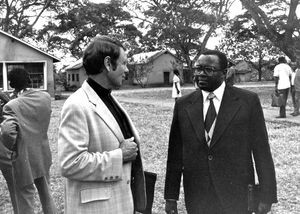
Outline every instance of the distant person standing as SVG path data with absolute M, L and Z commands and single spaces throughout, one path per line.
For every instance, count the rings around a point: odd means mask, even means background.
M 295 70 L 294 87 L 295 94 L 295 98 L 294 113 L 293 111 L 292 116 L 298 116 L 300 113 L 299 114 L 300 98 L 300 62 L 297 62 L 297 68 Z
M 291 81 L 292 69 L 287 63 L 285 57 L 281 56 L 283 57 L 279 57 L 278 60 L 279 64 L 275 66 L 274 70 L 275 86 L 275 92 L 280 94 L 282 97 L 284 101 L 284 104 L 280 108 L 279 116 L 275 117 L 278 118 L 285 118 L 286 116 L 286 104 L 288 96 L 289 91 L 291 86 Z
M 176 69 L 174 69 L 173 74 L 174 72 L 173 81 L 172 96 L 172 98 L 175 98 L 175 100 L 179 97 L 183 96 L 182 95 L 180 85 L 180 75 L 178 70 Z
M 292 69 L 291 80 L 291 88 L 290 88 L 292 100 L 294 111 L 289 115 L 292 115 L 293 116 L 295 112 L 297 107 L 296 106 L 295 93 L 295 89 L 294 82 L 296 73 L 295 70 L 296 69 L 293 65 Z

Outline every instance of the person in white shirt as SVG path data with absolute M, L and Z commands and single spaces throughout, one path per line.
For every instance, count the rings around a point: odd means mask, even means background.
M 279 64 L 275 66 L 274 70 L 275 86 L 275 92 L 280 94 L 282 97 L 284 101 L 283 106 L 280 107 L 279 117 L 278 115 L 276 118 L 285 118 L 286 116 L 286 104 L 290 87 L 291 87 L 291 81 L 292 69 L 287 63 L 285 57 L 281 56 L 283 57 L 279 57 L 278 60 Z
M 172 96 L 172 98 L 175 98 L 175 100 L 179 97 L 183 96 L 182 95 L 180 85 L 180 75 L 178 70 L 176 69 L 174 69 L 173 74 L 174 72 L 173 81 Z

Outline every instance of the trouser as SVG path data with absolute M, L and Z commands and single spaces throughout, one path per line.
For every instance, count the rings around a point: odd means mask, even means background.
M 295 91 L 295 102 L 294 113 L 299 113 L 300 101 L 300 91 Z
M 294 109 L 295 111 L 296 105 L 295 92 L 295 86 L 291 86 L 291 95 Z
M 13 208 L 15 214 L 19 213 L 18 210 L 16 195 L 15 190 L 15 180 L 14 180 L 12 167 L 6 167 L 1 169 L 3 177 L 5 178 L 8 188 L 10 195 L 11 201 Z
M 282 89 L 278 90 L 279 92 L 282 96 L 284 104 L 280 108 L 279 116 L 282 117 L 286 117 L 286 106 L 289 90 L 289 88 L 285 89 Z
M 44 214 L 55 214 L 56 212 L 56 208 L 50 192 L 49 189 L 49 184 L 48 179 L 44 176 L 34 179 L 34 184 L 30 184 L 23 187 L 19 187 L 16 183 L 15 188 L 15 195 L 17 202 L 17 209 L 20 211 L 16 213 L 19 214 L 33 214 L 34 212 L 34 199 L 35 187 L 37 189 Z M 23 178 L 18 178 L 21 179 Z M 17 183 L 17 178 L 16 181 Z

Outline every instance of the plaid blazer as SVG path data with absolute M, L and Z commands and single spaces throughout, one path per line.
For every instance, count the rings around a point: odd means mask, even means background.
M 95 213 L 112 214 L 132 214 L 134 210 L 134 198 L 139 198 L 138 204 L 135 204 L 138 208 L 145 208 L 146 204 L 145 187 L 144 177 L 140 154 L 136 161 L 140 164 L 134 164 L 138 169 L 132 170 L 132 162 L 124 164 L 122 160 L 122 152 L 118 145 L 125 139 L 118 124 L 109 110 L 96 93 L 85 81 L 79 90 L 78 90 L 67 99 L 62 109 L 58 140 L 58 146 L 59 164 L 62 175 L 66 177 L 65 192 L 65 213 L 75 214 L 78 213 L 91 214 Z M 135 138 L 135 142 L 139 145 L 139 136 L 130 119 L 122 107 L 116 101 L 125 114 L 128 120 Z M 131 184 L 132 176 L 139 187 L 133 191 L 137 195 L 133 198 Z

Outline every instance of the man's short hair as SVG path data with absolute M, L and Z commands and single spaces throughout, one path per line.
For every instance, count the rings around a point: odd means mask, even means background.
M 21 68 L 13 68 L 8 74 L 8 79 L 10 82 L 10 86 L 15 89 L 20 90 L 24 89 L 29 86 L 30 80 L 29 74 L 25 69 Z
M 86 71 L 87 75 L 91 75 L 101 73 L 104 69 L 105 68 L 104 61 L 105 57 L 109 56 L 111 58 L 111 62 L 113 67 L 113 69 L 115 69 L 117 64 L 116 64 L 118 57 L 119 59 L 120 52 L 120 48 L 126 49 L 125 48 L 121 42 L 111 37 L 105 36 L 96 36 L 90 44 L 88 45 L 83 54 L 83 65 Z
M 204 52 L 200 55 L 214 55 L 218 57 L 219 61 L 220 69 L 227 69 L 228 65 L 228 61 L 226 55 L 223 53 L 217 50 L 208 50 Z
M 284 56 L 282 56 L 278 58 L 278 62 L 281 63 L 286 63 L 287 62 Z

